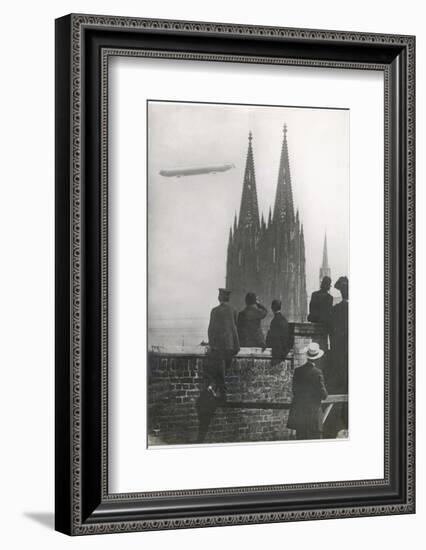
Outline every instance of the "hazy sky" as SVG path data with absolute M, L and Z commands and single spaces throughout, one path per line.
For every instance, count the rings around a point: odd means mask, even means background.
M 154 102 L 150 102 L 148 108 L 148 170 L 149 314 L 151 319 L 163 318 L 205 317 L 217 302 L 217 288 L 225 284 L 227 246 L 229 231 L 235 212 L 239 213 L 249 130 L 253 132 L 253 146 L 259 209 L 267 219 L 269 207 L 274 204 L 282 140 L 282 127 L 286 122 L 294 202 L 299 211 L 305 234 L 307 290 L 309 294 L 318 287 L 324 235 L 327 230 L 329 260 L 333 281 L 342 275 L 348 275 L 349 249 L 349 111 L 324 109 Z M 160 169 L 217 164 L 235 163 L 234 169 L 221 173 L 174 178 L 159 176 Z

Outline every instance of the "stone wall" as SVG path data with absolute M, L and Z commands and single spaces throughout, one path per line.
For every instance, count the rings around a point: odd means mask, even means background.
M 288 409 L 266 409 L 268 403 L 288 404 L 291 400 L 291 388 L 294 369 L 306 360 L 302 350 L 312 341 L 317 341 L 324 349 L 326 336 L 321 325 L 308 323 L 291 324 L 294 337 L 294 345 L 286 361 L 275 365 L 271 365 L 270 350 L 263 352 L 257 348 L 243 348 L 233 361 L 231 368 L 226 372 L 227 402 L 231 404 L 242 404 L 236 407 L 219 405 L 214 409 L 204 442 L 209 443 L 256 441 L 272 441 L 289 439 L 292 435 L 286 427 Z M 150 445 L 191 444 L 198 442 L 199 417 L 197 413 L 197 401 L 205 387 L 205 371 L 207 364 L 206 348 L 158 348 L 148 354 L 148 432 Z M 245 404 L 251 407 L 246 409 Z

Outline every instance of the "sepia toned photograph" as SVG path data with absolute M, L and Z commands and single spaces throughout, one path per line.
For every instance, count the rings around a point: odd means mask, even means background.
M 151 100 L 147 102 L 148 258 L 147 268 L 148 330 L 147 395 L 148 447 L 328 440 L 350 438 L 348 407 L 349 341 L 349 135 L 350 113 L 348 109 L 183 102 Z

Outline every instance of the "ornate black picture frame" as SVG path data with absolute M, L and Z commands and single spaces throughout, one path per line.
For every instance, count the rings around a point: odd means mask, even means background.
M 56 529 L 67 534 L 76 535 L 256 523 L 414 513 L 414 225 L 415 137 L 415 37 L 197 22 L 160 20 L 73 14 L 56 20 L 56 457 Z M 108 58 L 117 55 L 157 58 L 220 61 L 382 71 L 384 75 L 385 273 L 385 396 L 384 479 L 307 484 L 237 487 L 220 489 L 114 494 L 108 493 L 107 444 L 108 363 L 107 236 L 108 222 L 107 207 L 108 189 L 107 148 L 108 97 L 107 92 Z

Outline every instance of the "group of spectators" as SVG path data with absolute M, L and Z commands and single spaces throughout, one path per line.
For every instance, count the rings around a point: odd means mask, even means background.
M 225 372 L 230 365 L 234 356 L 238 353 L 241 347 L 271 348 L 272 362 L 276 363 L 285 359 L 291 346 L 289 328 L 287 320 L 281 313 L 281 302 L 277 299 L 273 300 L 271 306 L 273 317 L 265 340 L 261 325 L 262 320 L 266 317 L 268 312 L 265 306 L 260 303 L 254 293 L 250 292 L 245 296 L 246 307 L 237 315 L 234 309 L 230 306 L 229 301 L 231 290 L 220 288 L 218 297 L 220 304 L 211 311 L 208 333 L 210 352 L 209 380 L 208 389 L 214 395 L 225 401 L 226 397 Z
M 316 417 L 320 420 L 318 429 L 313 430 L 301 439 L 335 438 L 342 430 L 346 431 L 348 427 L 348 407 L 347 402 L 339 402 L 334 404 L 325 422 L 323 424 L 320 406 L 322 401 L 328 394 L 339 395 L 348 395 L 348 351 L 349 345 L 348 330 L 349 282 L 347 277 L 343 276 L 338 279 L 334 286 L 341 294 L 341 301 L 333 306 L 333 296 L 329 293 L 332 281 L 330 277 L 326 276 L 321 281 L 320 289 L 312 294 L 309 309 L 308 321 L 322 324 L 325 333 L 322 338 L 324 350 L 319 358 L 312 362 L 319 381 L 315 384 L 316 390 L 316 398 L 311 401 L 318 407 Z M 296 368 L 293 384 L 293 403 L 300 392 L 297 383 Z M 297 438 L 302 431 L 295 426 Z M 309 363 L 309 347 L 306 359 Z M 306 388 L 302 390 L 309 389 L 309 384 L 305 384 Z M 309 399 L 305 407 L 309 409 Z M 322 360 L 318 366 L 318 359 Z
M 347 429 L 347 403 L 342 403 L 334 407 L 326 423 L 322 425 L 321 402 L 330 394 L 348 394 L 348 277 L 340 277 L 334 285 L 336 289 L 340 291 L 342 298 L 338 304 L 333 305 L 333 298 L 330 293 L 331 281 L 330 277 L 324 277 L 318 290 L 312 294 L 309 311 L 308 321 L 322 324 L 325 332 L 325 349 L 321 349 L 318 342 L 313 342 L 306 350 L 306 363 L 295 370 L 293 378 L 293 398 L 287 426 L 295 430 L 297 439 L 316 439 L 322 437 L 335 437 L 341 429 Z M 224 288 L 219 288 L 219 305 L 212 310 L 208 329 L 209 345 L 208 391 L 215 398 L 226 401 L 225 371 L 230 367 L 233 358 L 239 351 L 241 347 L 271 348 L 272 364 L 283 361 L 287 356 L 292 344 L 287 318 L 281 313 L 281 300 L 273 299 L 271 306 L 273 317 L 265 340 L 261 325 L 268 312 L 265 306 L 260 303 L 254 293 L 250 292 L 245 296 L 246 307 L 237 315 L 229 303 L 231 291 Z
M 324 361 L 324 368 L 327 386 L 329 392 L 337 394 L 347 394 L 348 388 L 348 299 L 349 285 L 347 277 L 340 277 L 336 282 L 334 286 L 341 294 L 341 301 L 333 306 L 333 298 L 329 292 L 331 285 L 331 277 L 325 276 L 321 282 L 320 289 L 312 294 L 310 303 L 308 319 L 309 322 L 321 323 L 325 329 L 327 342 L 325 346 L 327 353 L 326 361 Z

